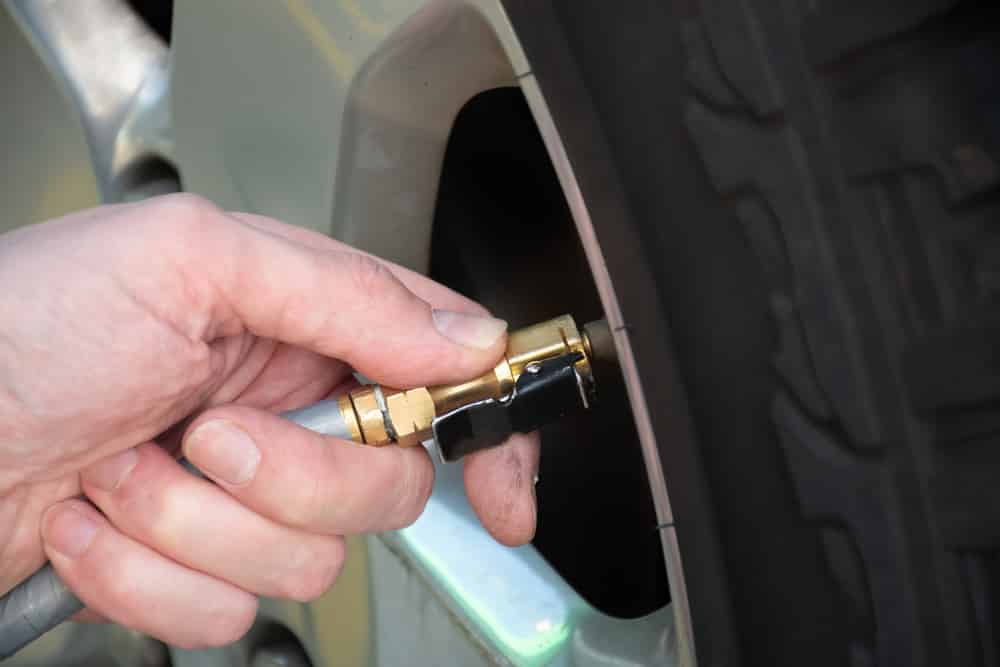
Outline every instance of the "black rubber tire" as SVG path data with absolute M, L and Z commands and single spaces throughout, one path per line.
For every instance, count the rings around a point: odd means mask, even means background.
M 504 1 L 561 134 L 603 248 L 633 341 L 665 468 L 701 665 L 998 665 L 1000 658 L 1000 330 L 1000 234 L 997 229 L 1000 140 L 1000 48 L 994 9 L 946 0 L 780 0 L 632 0 L 628 2 L 508 0 Z

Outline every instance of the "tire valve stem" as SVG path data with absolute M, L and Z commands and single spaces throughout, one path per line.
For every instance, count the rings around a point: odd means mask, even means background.
M 402 390 L 368 385 L 338 397 L 284 416 L 314 430 L 340 436 L 368 446 L 400 445 L 407 448 L 432 439 L 441 461 L 454 461 L 471 452 L 498 445 L 515 432 L 528 432 L 591 406 L 595 395 L 594 365 L 616 360 L 614 346 L 606 321 L 599 320 L 578 328 L 572 316 L 563 315 L 510 333 L 505 355 L 492 370 L 467 382 Z

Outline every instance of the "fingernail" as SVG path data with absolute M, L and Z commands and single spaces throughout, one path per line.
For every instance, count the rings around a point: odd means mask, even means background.
M 83 471 L 82 476 L 86 482 L 108 492 L 113 491 L 122 484 L 137 464 L 139 456 L 133 447 L 99 461 Z
M 213 420 L 200 425 L 187 439 L 184 445 L 184 452 L 188 459 L 209 476 L 233 485 L 240 485 L 249 482 L 254 476 L 261 458 L 261 453 L 253 440 L 246 432 L 225 420 Z
M 480 349 L 487 349 L 493 346 L 506 330 L 508 324 L 503 320 L 487 316 L 483 316 L 444 310 L 433 310 L 432 315 L 434 324 L 439 333 L 450 340 L 464 346 Z
M 58 552 L 70 558 L 78 558 L 89 546 L 99 528 L 98 524 L 93 518 L 69 505 L 58 505 L 47 511 L 45 519 L 45 542 Z

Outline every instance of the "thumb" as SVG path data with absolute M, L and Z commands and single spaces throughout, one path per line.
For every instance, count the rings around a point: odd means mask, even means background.
M 199 228 L 208 238 L 199 238 L 194 260 L 212 288 L 208 296 L 211 314 L 206 339 L 232 335 L 244 330 L 343 360 L 376 382 L 403 387 L 459 381 L 473 377 L 492 367 L 502 355 L 506 340 L 506 322 L 483 314 L 434 309 L 409 289 L 378 259 L 345 249 L 331 240 L 329 248 L 304 244 L 244 223 L 213 209 L 211 225 L 203 221 Z M 189 254 L 193 244 L 184 244 Z

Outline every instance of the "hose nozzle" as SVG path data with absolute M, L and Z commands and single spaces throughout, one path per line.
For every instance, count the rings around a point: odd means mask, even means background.
M 448 445 L 454 428 L 438 428 L 445 417 L 454 425 L 458 414 L 476 407 L 481 418 L 483 407 L 510 406 L 517 402 L 519 409 L 509 414 L 522 416 L 516 423 L 488 425 L 481 421 L 467 425 L 464 441 L 477 443 L 477 449 L 494 440 L 478 437 L 485 432 L 496 434 L 508 429 L 537 428 L 536 421 L 549 418 L 540 411 L 524 411 L 529 404 L 551 392 L 539 391 L 554 386 L 543 382 L 550 379 L 543 371 L 554 373 L 554 360 L 561 360 L 562 373 L 572 378 L 579 407 L 588 407 L 595 393 L 594 365 L 603 366 L 616 363 L 615 349 L 609 328 L 604 320 L 594 321 L 579 329 L 571 315 L 565 315 L 512 332 L 509 336 L 506 352 L 501 360 L 492 370 L 466 382 L 403 390 L 370 385 L 355 390 L 336 399 L 346 430 L 354 441 L 373 446 L 389 445 L 414 446 L 433 437 L 446 460 L 457 458 L 458 450 Z M 558 410 L 560 416 L 570 408 L 569 401 L 563 401 Z M 523 417 L 528 413 L 534 415 L 529 420 Z M 534 390 L 526 395 L 528 385 Z

